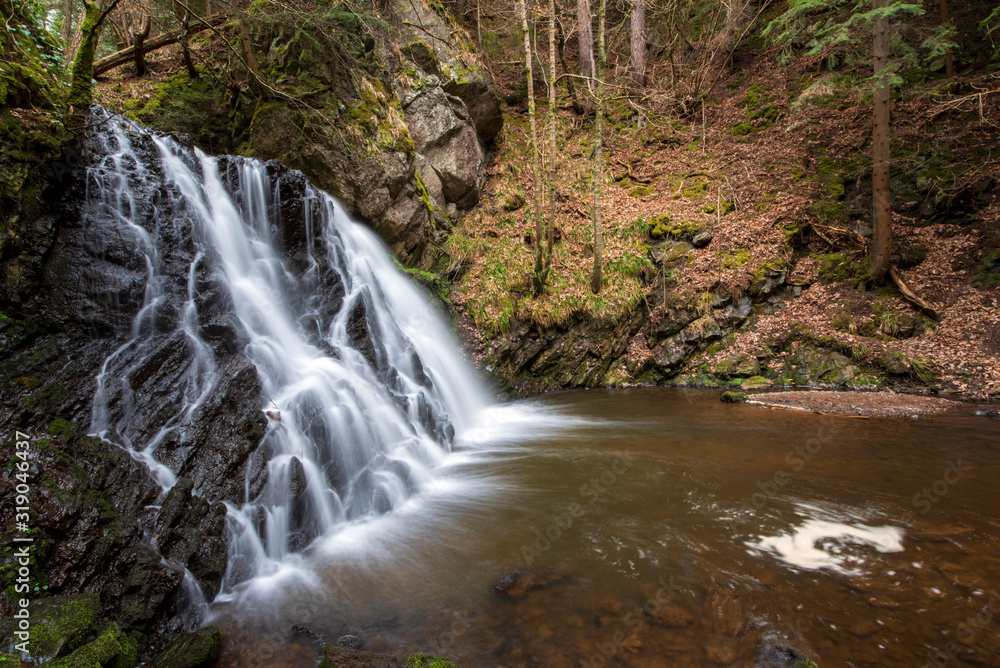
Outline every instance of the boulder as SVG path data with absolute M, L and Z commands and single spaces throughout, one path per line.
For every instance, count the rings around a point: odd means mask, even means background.
M 222 638 L 222 632 L 218 627 L 210 626 L 193 633 L 184 634 L 173 642 L 151 663 L 149 668 L 202 668 L 210 664 L 218 654 Z

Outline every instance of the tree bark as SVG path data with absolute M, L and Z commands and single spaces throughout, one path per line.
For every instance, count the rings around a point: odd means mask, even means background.
M 873 222 L 874 234 L 869 256 L 869 269 L 873 283 L 878 284 L 882 283 L 888 270 L 892 243 L 890 180 L 889 129 L 890 115 L 889 102 L 890 90 L 886 71 L 888 59 L 887 40 L 888 20 L 884 18 L 876 22 L 873 42 L 875 79 L 874 102 L 873 169 Z M 873 8 L 883 7 L 886 0 L 873 0 Z
M 524 64 L 527 88 L 529 121 L 530 127 L 530 148 L 532 156 L 533 190 L 532 194 L 535 223 L 535 258 L 533 276 L 533 287 L 536 294 L 542 292 L 543 247 L 542 243 L 543 231 L 543 224 L 541 210 L 541 191 L 534 89 L 533 75 L 532 52 L 525 0 L 519 0 L 518 6 L 520 13 L 524 51 Z
M 631 16 L 630 44 L 631 48 L 631 75 L 633 83 L 640 88 L 646 85 L 646 7 L 645 0 L 634 0 Z
M 603 149 L 603 81 L 606 65 L 605 38 L 605 26 L 606 0 L 600 0 L 598 22 L 598 67 L 594 84 L 596 112 L 595 128 L 594 199 L 593 226 L 594 252 L 594 259 L 591 285 L 592 293 L 600 293 L 602 286 L 602 213 Z
M 592 26 L 592 18 L 590 9 L 589 0 L 577 0 L 578 43 L 580 75 L 589 81 L 594 75 L 594 52 Z
M 954 77 L 955 73 L 953 56 L 950 48 L 945 51 L 946 76 L 950 79 Z M 949 17 L 947 0 L 940 0 L 941 23 L 942 27 L 947 28 L 949 24 Z
M 146 68 L 144 57 L 144 50 L 143 46 L 146 39 L 149 35 L 151 27 L 151 19 L 148 15 L 144 15 L 141 22 L 139 31 L 132 33 L 132 42 L 134 53 L 134 59 L 136 76 L 141 77 L 145 74 Z

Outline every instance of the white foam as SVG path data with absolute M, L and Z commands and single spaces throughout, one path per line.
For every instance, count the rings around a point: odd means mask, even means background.
M 846 574 L 857 574 L 865 561 L 864 548 L 873 548 L 880 553 L 900 552 L 904 550 L 902 542 L 904 530 L 890 526 L 869 526 L 862 524 L 849 525 L 825 520 L 807 519 L 791 533 L 783 533 L 776 536 L 759 536 L 757 543 L 747 543 L 751 548 L 768 551 L 791 566 L 808 570 L 827 569 Z

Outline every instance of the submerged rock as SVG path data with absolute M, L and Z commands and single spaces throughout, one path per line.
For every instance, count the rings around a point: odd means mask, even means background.
M 513 599 L 523 598 L 531 589 L 544 586 L 567 577 L 569 573 L 563 570 L 551 568 L 525 568 L 510 572 L 500 577 L 491 588 L 492 593 L 505 595 Z
M 327 645 L 320 668 L 400 668 L 399 662 L 394 656 L 377 654 L 370 652 L 357 650 L 337 645 Z

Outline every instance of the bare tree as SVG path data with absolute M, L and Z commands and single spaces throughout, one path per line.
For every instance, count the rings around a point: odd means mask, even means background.
M 594 260 L 591 287 L 594 294 L 600 293 L 602 285 L 602 209 L 603 154 L 603 80 L 606 68 L 605 29 L 606 0 L 600 0 L 598 22 L 598 67 L 593 87 L 596 109 L 593 190 L 594 195 L 593 226 Z
M 577 0 L 578 43 L 580 75 L 586 79 L 592 79 L 594 72 L 594 58 L 593 45 L 592 22 L 589 0 Z
M 646 0 L 634 0 L 631 16 L 630 44 L 631 50 L 631 75 L 633 83 L 640 87 L 645 86 L 646 82 Z
M 887 68 L 888 62 L 888 18 L 882 17 L 875 22 L 873 37 L 875 87 L 874 91 L 873 182 L 873 222 L 874 234 L 869 256 L 869 268 L 872 281 L 877 284 L 883 281 L 888 270 L 892 244 L 890 181 L 889 130 L 889 97 L 890 93 Z M 886 0 L 873 0 L 873 9 L 884 7 Z
M 519 0 L 519 8 L 522 27 L 522 33 L 524 45 L 524 58 L 528 100 L 528 108 L 530 128 L 530 149 L 532 153 L 533 188 L 533 212 L 535 220 L 535 262 L 533 276 L 533 284 L 536 294 L 542 291 L 543 250 L 542 246 L 543 226 L 541 210 L 541 193 L 539 159 L 539 149 L 537 137 L 536 112 L 534 93 L 532 53 L 529 28 L 525 0 Z

